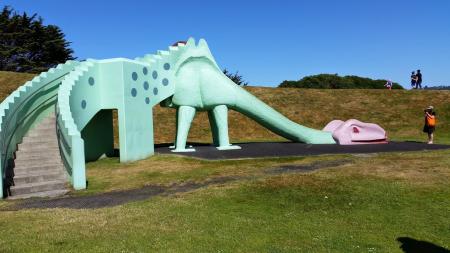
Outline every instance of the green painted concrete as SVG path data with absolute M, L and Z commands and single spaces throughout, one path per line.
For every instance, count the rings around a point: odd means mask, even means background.
M 293 141 L 318 144 L 335 143 L 330 133 L 305 127 L 293 122 L 231 81 L 221 70 L 214 59 L 205 40 L 201 39 L 197 43 L 191 38 L 185 44 L 169 47 L 169 51 L 159 51 L 154 55 L 149 55 L 133 60 L 120 58 L 103 60 L 89 60 L 82 62 L 68 62 L 47 73 L 57 71 L 65 77 L 53 80 L 45 72 L 38 80 L 40 84 L 54 83 L 52 90 L 45 90 L 32 95 L 26 90 L 27 84 L 21 87 L 0 105 L 0 114 L 5 115 L 22 99 L 33 97 L 36 101 L 31 105 L 44 108 L 44 104 L 56 105 L 58 136 L 62 158 L 75 189 L 86 189 L 85 162 L 95 160 L 113 154 L 112 110 L 118 110 L 120 154 L 120 162 L 128 162 L 146 158 L 154 153 L 153 124 L 152 107 L 158 104 L 177 110 L 177 128 L 173 152 L 189 152 L 195 149 L 186 149 L 186 142 L 192 121 L 197 111 L 207 111 L 212 129 L 214 144 L 221 150 L 240 148 L 229 143 L 228 132 L 228 110 L 232 109 L 245 114 L 273 132 Z M 16 121 L 22 120 L 24 116 L 17 114 L 14 119 L 10 117 L 1 122 L 2 137 L 12 133 L 4 125 Z M 22 126 L 15 136 L 13 146 L 20 141 L 29 128 Z M 5 151 L 5 157 L 11 157 L 14 148 L 6 149 L 2 146 L 2 155 Z M 2 163 L 2 173 L 6 166 Z M 30 120 L 30 126 L 36 120 Z M 52 95 L 53 99 L 45 100 Z

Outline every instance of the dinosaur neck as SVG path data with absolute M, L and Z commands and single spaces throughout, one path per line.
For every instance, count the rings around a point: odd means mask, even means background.
M 309 128 L 298 124 L 290 120 L 263 102 L 242 88 L 236 86 L 236 100 L 235 104 L 230 106 L 233 109 L 249 117 L 276 134 L 295 142 L 299 142 L 319 144 L 336 144 L 330 133 Z

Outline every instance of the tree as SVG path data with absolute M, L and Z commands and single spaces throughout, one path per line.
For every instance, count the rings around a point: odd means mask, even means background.
M 307 76 L 297 81 L 284 81 L 278 86 L 281 87 L 307 88 L 326 89 L 385 89 L 385 85 L 388 80 L 375 80 L 368 78 L 351 75 L 352 76 L 340 76 L 337 74 L 321 74 L 317 75 Z M 392 89 L 403 89 L 403 87 L 397 83 L 393 83 Z
M 65 40 L 65 35 L 58 26 L 52 25 L 43 25 L 43 19 L 35 14 L 30 16 L 26 13 L 20 14 L 16 12 L 10 7 L 6 5 L 0 13 L 0 70 L 20 72 L 30 72 L 35 73 L 44 71 L 58 64 L 66 61 L 75 59 L 73 56 L 73 50 L 69 47 L 71 43 Z
M 239 74 L 237 70 L 237 72 L 233 74 L 226 69 L 225 70 L 224 68 L 223 73 L 235 83 L 238 85 L 247 86 L 248 84 L 249 83 L 244 81 L 242 76 L 240 75 Z

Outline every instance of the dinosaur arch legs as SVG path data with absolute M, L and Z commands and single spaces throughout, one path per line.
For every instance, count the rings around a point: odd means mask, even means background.
M 213 140 L 214 145 L 220 150 L 240 149 L 240 146 L 231 145 L 229 141 L 228 130 L 228 109 L 226 105 L 217 105 L 212 109 L 208 111 L 208 117 L 210 122 Z M 186 148 L 187 136 L 194 117 L 196 112 L 196 108 L 189 106 L 180 106 L 177 110 L 177 130 L 175 144 L 175 148 L 172 152 L 191 152 L 196 150 L 192 148 Z

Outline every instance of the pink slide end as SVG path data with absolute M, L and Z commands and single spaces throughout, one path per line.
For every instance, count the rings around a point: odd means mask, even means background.
M 366 123 L 359 121 L 355 119 L 350 119 L 345 122 L 338 120 L 333 120 L 322 130 L 331 132 L 333 137 L 339 145 L 344 145 L 367 144 L 382 144 L 387 143 L 387 136 L 385 130 L 376 124 L 370 123 Z

